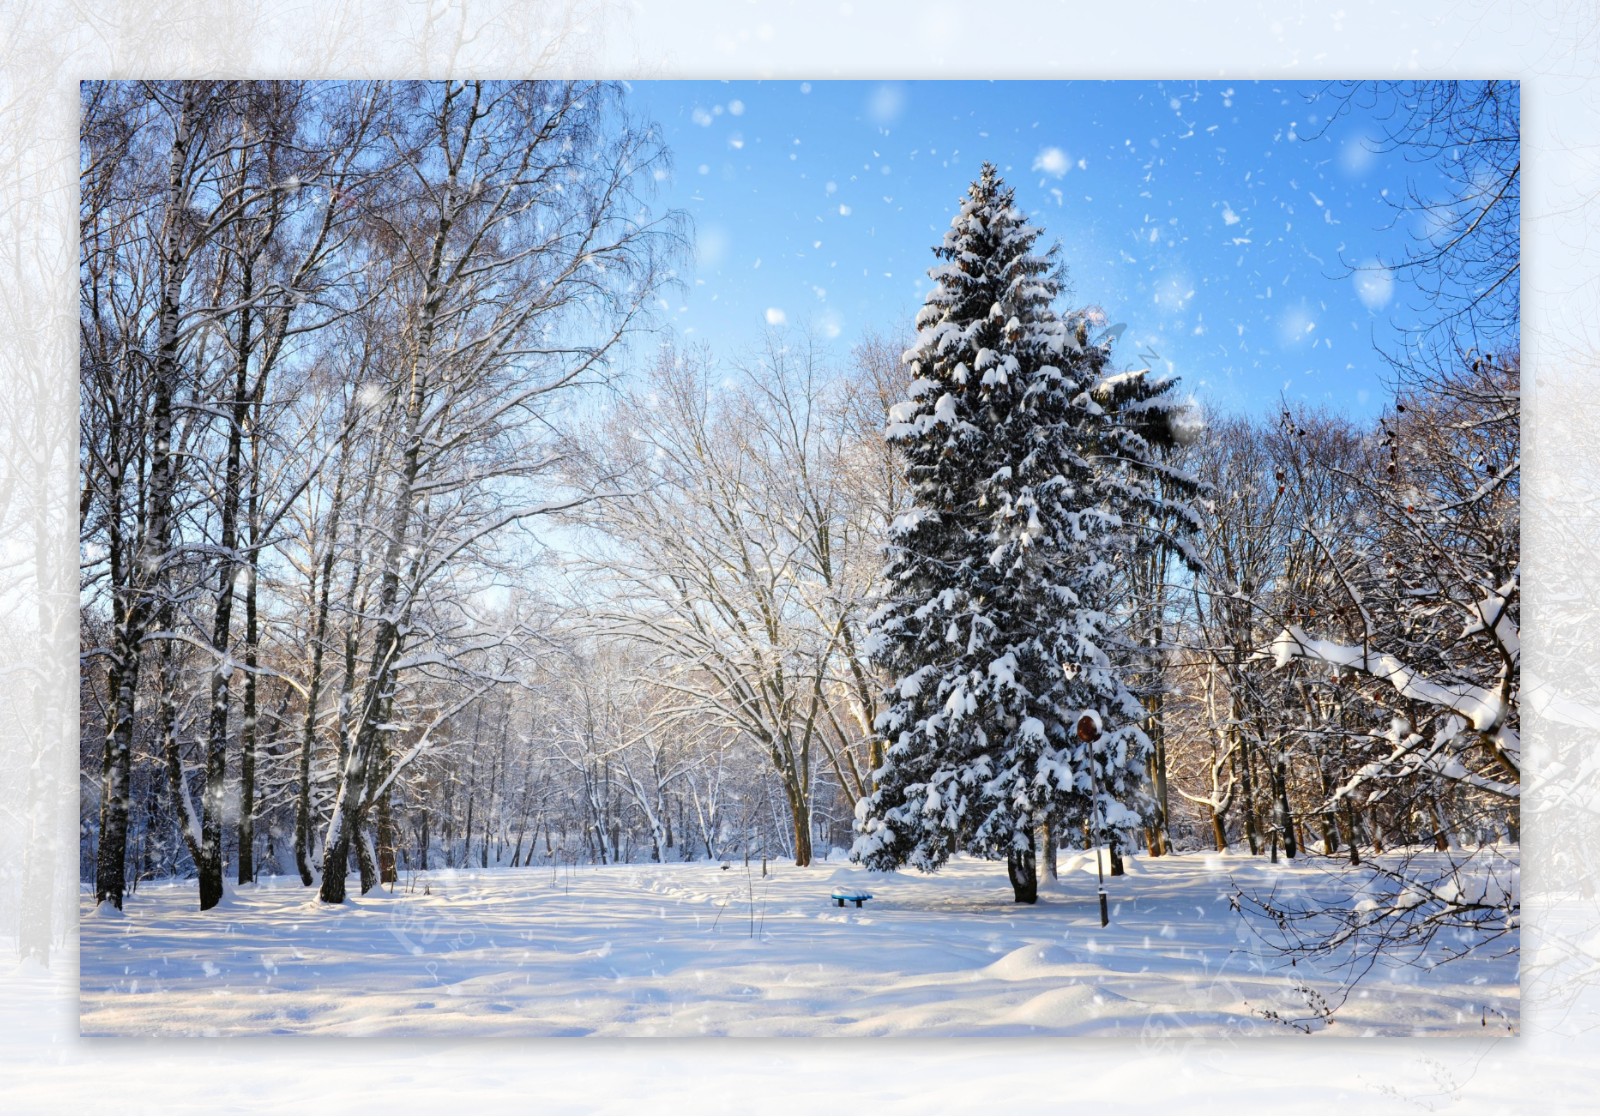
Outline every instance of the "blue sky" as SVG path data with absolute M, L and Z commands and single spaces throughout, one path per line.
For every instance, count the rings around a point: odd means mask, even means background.
M 1351 268 L 1399 258 L 1418 227 L 1390 206 L 1426 168 L 1374 148 L 1382 122 L 1359 112 L 1328 122 L 1335 105 L 1316 82 L 631 82 L 633 108 L 659 122 L 674 160 L 658 201 L 688 211 L 696 229 L 695 253 L 662 311 L 678 334 L 728 355 L 755 346 L 771 327 L 806 327 L 842 354 L 866 333 L 906 336 L 929 285 L 930 255 L 983 160 L 995 162 L 1049 242 L 1059 241 L 1071 277 L 1073 305 L 1100 305 L 1111 323 L 1126 323 L 1114 363 L 1172 371 L 1208 406 L 1229 412 L 1270 413 L 1283 396 L 1369 416 L 1384 402 L 1384 365 L 1375 347 L 1391 347 L 1414 315 L 1404 283 L 1384 271 Z

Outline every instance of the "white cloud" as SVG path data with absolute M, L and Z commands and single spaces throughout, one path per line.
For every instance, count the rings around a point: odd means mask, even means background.
M 1069 155 L 1059 147 L 1049 147 L 1042 150 L 1036 157 L 1032 165 L 1033 170 L 1040 171 L 1058 178 L 1063 177 L 1071 167 L 1071 161 Z

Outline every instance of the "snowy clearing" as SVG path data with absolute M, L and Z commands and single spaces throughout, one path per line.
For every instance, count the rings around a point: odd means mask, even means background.
M 1113 911 L 1110 928 L 1099 928 L 1092 861 L 1064 858 L 1062 879 L 1034 907 L 1012 904 L 1003 866 L 962 858 L 937 875 L 873 874 L 838 862 L 799 869 L 709 863 L 433 872 L 411 892 L 363 898 L 329 911 L 291 877 L 232 892 L 217 912 L 195 912 L 193 881 L 147 885 L 130 899 L 125 918 L 85 909 L 81 930 L 80 1024 L 84 1035 L 437 1034 L 662 1036 L 1055 1035 L 1284 1035 L 1290 1028 L 1263 1015 L 1271 1010 L 1333 1035 L 1507 1035 L 1519 1015 L 1516 958 L 1472 959 L 1431 971 L 1402 966 L 1373 972 L 1325 1025 L 1297 987 L 1308 973 L 1266 953 L 1229 908 L 1232 887 L 1325 883 L 1326 862 L 1286 867 L 1235 855 L 1188 854 L 1159 860 L 1135 859 L 1129 876 L 1108 881 Z M 831 890 L 864 885 L 874 896 L 863 909 L 835 907 Z M 1334 1003 L 1338 982 L 1325 977 L 1309 984 Z

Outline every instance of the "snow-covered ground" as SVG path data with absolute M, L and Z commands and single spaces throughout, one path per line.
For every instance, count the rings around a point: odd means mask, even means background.
M 938 874 L 872 874 L 836 861 L 807 868 L 709 863 L 433 872 L 331 910 L 290 877 L 241 888 L 210 913 L 196 912 L 193 882 L 147 884 L 129 899 L 124 917 L 85 909 L 80 938 L 80 1023 L 84 1035 L 435 1035 L 776 1036 L 1129 1035 L 1147 1038 L 1294 1034 L 1272 1012 L 1328 1035 L 1507 1035 L 1519 1022 L 1517 956 L 1470 958 L 1431 970 L 1398 965 L 1374 969 L 1341 1005 L 1338 980 L 1268 952 L 1229 906 L 1234 887 L 1324 890 L 1333 863 L 1313 860 L 1293 867 L 1235 855 L 1192 854 L 1133 861 L 1129 876 L 1109 880 L 1111 926 L 1099 927 L 1092 860 L 1063 858 L 1063 874 L 1034 907 L 1013 904 L 1003 865 L 960 859 Z M 875 897 L 861 909 L 833 906 L 828 893 L 839 886 L 863 887 Z M 1332 1022 L 1314 1011 L 1317 993 L 1333 1005 Z

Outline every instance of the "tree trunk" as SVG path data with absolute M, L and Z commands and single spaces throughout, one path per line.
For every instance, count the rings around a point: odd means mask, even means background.
M 352 835 L 356 845 L 357 862 L 361 895 L 365 895 L 378 885 L 378 871 L 376 858 L 371 837 L 364 824 L 366 812 L 364 807 Z
M 1436 827 L 1434 838 L 1436 852 L 1447 852 L 1452 848 L 1454 836 L 1437 797 L 1430 797 L 1430 803 L 1431 811 Z
M 390 540 L 379 597 L 379 621 L 374 638 L 373 653 L 354 742 L 350 744 L 341 787 L 341 800 L 351 807 L 359 807 L 368 793 L 367 780 L 372 760 L 378 753 L 380 735 L 385 732 L 383 714 L 392 704 L 393 665 L 401 654 L 403 639 L 395 613 L 399 596 L 398 564 L 406 535 L 410 509 L 409 490 L 415 478 L 414 461 L 405 477 L 395 536 Z M 343 903 L 352 827 L 357 821 L 349 812 L 341 812 L 338 840 L 327 842 L 321 896 L 324 902 Z M 374 883 L 365 870 L 369 852 L 364 841 L 361 845 L 364 894 Z
M 110 902 L 119 910 L 123 907 L 129 805 L 128 800 L 131 770 L 131 746 L 133 714 L 138 668 L 137 651 L 129 645 L 124 629 L 114 647 L 113 664 L 109 677 L 113 698 L 103 753 L 98 845 L 96 855 L 95 895 L 97 903 Z
M 1165 856 L 1170 850 L 1169 817 L 1169 796 L 1167 778 L 1167 761 L 1164 730 L 1164 702 L 1162 694 L 1155 694 L 1145 702 L 1149 715 L 1147 722 L 1147 733 L 1152 743 L 1152 751 L 1147 763 L 1156 816 L 1148 830 L 1148 846 L 1151 857 Z
M 303 886 L 309 887 L 315 882 L 312 868 L 311 779 L 312 754 L 315 738 L 315 728 L 328 604 L 326 577 L 328 572 L 325 566 L 316 634 L 313 638 L 312 667 L 306 698 L 306 713 L 298 764 L 298 784 L 296 796 L 294 850 L 296 865 Z
M 1241 783 L 1243 815 L 1246 839 L 1252 856 L 1260 856 L 1260 844 L 1257 831 L 1251 757 L 1251 750 L 1248 741 L 1236 733 L 1235 739 L 1236 745 L 1234 754 Z
M 96 899 L 121 908 L 126 882 L 126 861 L 132 738 L 141 643 L 157 604 L 171 540 L 178 462 L 173 408 L 180 376 L 178 325 L 188 254 L 183 234 L 186 205 L 185 171 L 190 149 L 195 90 L 191 83 L 184 83 L 169 157 L 161 251 L 161 292 L 157 311 L 153 385 L 149 415 L 149 483 L 133 562 L 121 572 L 123 584 L 114 588 L 114 606 L 119 610 L 113 640 L 113 704 L 103 763 L 100 839 L 96 864 Z
M 1322 833 L 1323 847 L 1323 854 L 1330 856 L 1337 854 L 1341 843 L 1338 824 L 1336 815 L 1331 811 L 1325 811 L 1319 813 L 1320 828 Z
M 1271 768 L 1271 789 L 1274 799 L 1274 812 L 1277 816 L 1275 830 L 1282 835 L 1285 854 L 1292 861 L 1297 857 L 1298 849 L 1295 822 L 1290 806 L 1287 793 L 1286 762 L 1284 750 L 1280 748 Z
M 225 753 L 208 751 L 205 767 L 205 785 L 202 792 L 201 829 L 201 854 L 196 864 L 198 878 L 200 910 L 207 910 L 219 903 L 223 895 L 223 880 L 224 868 L 222 845 L 222 801 L 225 784 Z
M 421 451 L 417 431 L 424 405 L 425 386 L 424 362 L 431 348 L 437 302 L 429 302 L 419 333 L 418 350 L 412 361 L 412 378 L 399 444 L 403 447 L 388 539 L 383 561 L 371 658 L 354 741 L 349 743 L 350 757 L 344 768 L 349 785 L 340 796 L 358 805 L 367 791 L 366 778 L 378 750 L 380 737 L 385 731 L 382 715 L 392 707 L 396 664 L 402 653 L 405 638 L 400 603 L 401 564 L 409 545 Z M 324 902 L 341 903 L 345 895 L 344 878 L 348 870 L 348 846 L 351 820 L 346 816 L 341 851 L 327 850 L 321 893 Z M 446 225 L 437 239 L 426 289 L 431 300 L 436 293 Z M 369 891 L 372 883 L 364 878 L 362 892 Z M 363 873 L 365 878 L 366 847 L 363 843 Z
M 347 424 L 341 442 L 340 470 L 336 478 L 330 513 L 329 537 L 320 570 L 320 584 L 314 567 L 312 591 L 317 594 L 317 612 L 312 645 L 312 662 L 306 698 L 306 711 L 299 760 L 299 782 L 296 798 L 295 851 L 296 864 L 303 885 L 309 887 L 315 882 L 312 867 L 311 774 L 322 673 L 329 618 L 333 561 L 338 542 L 338 528 L 343 498 L 349 433 L 353 428 Z
M 1034 836 L 1030 828 L 1026 833 L 1026 847 L 1019 849 L 1014 846 L 1009 852 L 1007 860 L 1008 875 L 1014 891 L 1014 902 L 1032 904 L 1038 900 L 1038 882 Z
M 500 772 L 504 757 L 507 729 L 509 720 L 508 707 L 503 707 L 498 742 L 497 755 L 491 759 L 490 779 L 486 803 L 480 858 L 481 868 L 488 868 L 490 861 L 489 850 L 492 830 L 499 814 L 497 796 Z
M 429 851 L 431 843 L 431 825 L 432 813 L 424 803 L 421 809 L 421 821 L 418 864 L 420 870 L 425 871 L 429 870 Z
M 339 794 L 324 845 L 322 881 L 319 896 L 322 902 L 341 905 L 346 897 L 346 883 L 353 830 L 357 824 L 364 785 L 364 773 L 357 765 L 353 749 L 351 760 L 347 763 L 340 782 Z
M 257 873 L 254 854 L 255 838 L 256 778 L 258 727 L 257 622 L 256 565 L 252 558 L 247 567 L 246 630 L 245 662 L 247 671 L 244 683 L 242 709 L 239 816 L 238 823 L 238 884 L 255 882 Z
M 362 892 L 366 893 L 377 883 L 392 885 L 398 881 L 397 862 L 398 835 L 392 812 L 392 771 L 391 730 L 385 729 L 374 736 L 369 766 L 369 788 L 363 802 L 363 817 L 370 813 L 374 816 L 375 844 L 368 854 L 373 865 L 362 864 Z M 383 698 L 379 715 L 380 723 L 386 727 L 393 721 L 393 697 L 392 692 Z
M 392 885 L 398 882 L 398 860 L 399 830 L 395 824 L 391 793 L 386 790 L 379 795 L 376 805 L 377 815 L 377 846 L 376 851 L 379 883 Z
M 470 753 L 471 759 L 466 795 L 466 812 L 464 824 L 464 837 L 461 857 L 459 863 L 462 867 L 468 867 L 470 863 L 474 820 L 476 772 L 476 737 L 474 737 L 473 747 Z M 481 707 L 477 718 L 481 726 Z
M 184 773 L 177 727 L 177 687 L 176 670 L 173 664 L 174 646 L 169 640 L 163 646 L 159 663 L 160 678 L 156 725 L 172 809 L 184 845 L 192 861 L 198 866 L 204 856 L 199 818 L 195 812 Z
M 813 854 L 811 831 L 810 806 L 806 799 L 803 788 L 797 785 L 791 773 L 786 773 L 782 782 L 791 817 L 795 863 L 797 867 L 810 866 Z
M 126 796 L 131 774 L 131 733 L 135 688 L 125 677 L 129 671 L 138 671 L 137 647 L 127 623 L 133 607 L 131 599 L 114 591 L 125 587 L 128 579 L 126 545 L 119 528 L 122 515 L 122 483 L 127 471 L 119 469 L 110 480 L 107 502 L 110 508 L 108 558 L 113 594 L 113 624 L 107 681 L 108 701 L 103 743 L 99 817 L 94 851 L 96 903 L 109 900 L 120 910 L 123 901 L 124 871 L 118 868 L 124 861 L 126 838 Z M 118 824 L 113 807 L 119 793 L 123 796 L 122 819 Z M 112 856 L 106 848 L 108 838 L 118 838 L 122 846 Z
M 222 868 L 220 810 L 226 773 L 226 755 L 232 672 L 231 624 L 239 562 L 238 516 L 240 507 L 244 429 L 248 415 L 248 374 L 252 315 L 249 306 L 253 283 L 253 265 L 247 254 L 241 264 L 239 334 L 235 344 L 235 362 L 222 493 L 220 497 L 220 549 L 211 648 L 218 661 L 210 675 L 210 711 L 206 740 L 205 788 L 202 794 L 202 850 L 199 888 L 202 911 L 214 905 L 222 896 L 221 874 Z M 240 882 L 247 880 L 249 854 L 240 842 Z M 245 824 L 242 811 L 239 823 L 242 836 Z M 245 783 L 241 780 L 241 795 L 245 794 Z
M 240 813 L 238 823 L 239 860 L 238 883 L 255 882 L 257 875 L 255 859 L 258 743 L 260 734 L 258 707 L 259 677 L 257 670 L 259 657 L 258 601 L 259 597 L 259 547 L 262 541 L 260 499 L 261 449 L 263 375 L 257 379 L 252 399 L 251 444 L 248 494 L 246 500 L 246 522 L 250 550 L 245 562 L 245 612 L 244 659 L 246 671 L 242 700 L 240 793 Z

